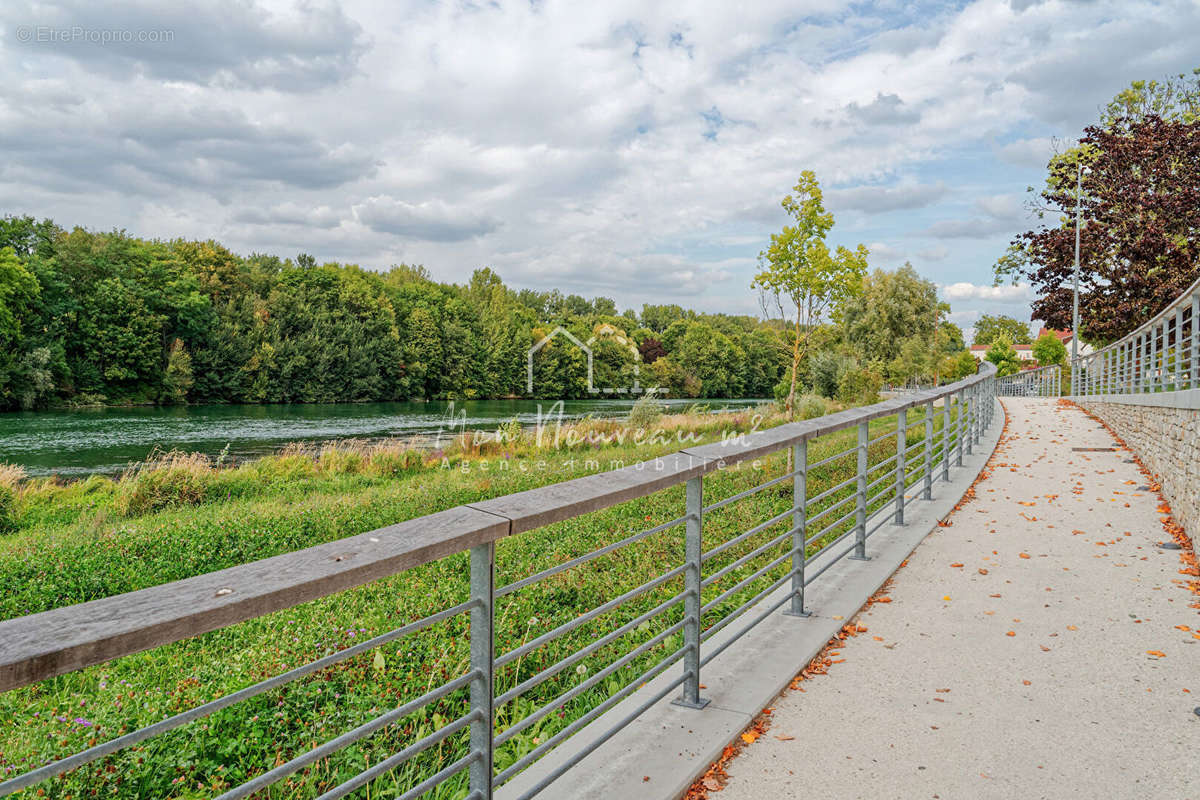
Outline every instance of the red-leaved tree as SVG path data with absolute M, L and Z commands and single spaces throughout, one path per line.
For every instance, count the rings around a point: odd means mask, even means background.
M 1103 127 L 1089 126 L 1080 142 L 1085 166 L 1083 182 L 1080 287 L 1080 337 L 1098 343 L 1116 340 L 1151 318 L 1200 277 L 1200 122 L 1169 121 L 1153 115 L 1138 119 L 1125 118 Z M 1032 315 L 1052 328 L 1071 328 L 1075 232 L 1076 168 L 1073 159 L 1059 159 L 1051 164 L 1047 188 L 1041 195 L 1050 214 L 1060 215 L 1060 226 L 1027 231 L 1015 239 L 1009 252 L 1020 256 L 1014 271 L 1029 280 L 1037 294 Z

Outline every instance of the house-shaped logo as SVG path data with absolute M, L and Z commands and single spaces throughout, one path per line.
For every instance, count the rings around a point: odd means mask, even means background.
M 527 393 L 533 394 L 533 374 L 534 356 L 552 340 L 561 335 L 577 347 L 585 354 L 587 361 L 587 391 L 591 394 L 653 394 L 659 390 L 655 388 L 643 389 L 640 384 L 640 372 L 641 358 L 637 346 L 621 334 L 613 326 L 605 324 L 599 327 L 596 333 L 585 344 L 563 326 L 557 326 L 527 351 Z M 613 337 L 622 347 L 628 347 L 633 357 L 633 367 L 634 379 L 632 387 L 613 387 L 597 388 L 594 383 L 594 354 L 591 346 L 602 336 Z

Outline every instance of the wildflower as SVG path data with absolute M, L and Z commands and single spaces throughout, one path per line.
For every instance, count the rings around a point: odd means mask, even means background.
M 588 667 L 584 664 L 579 664 L 575 669 L 576 674 L 581 676 L 586 675 L 588 671 Z
M 91 727 L 93 723 L 83 717 L 78 717 L 73 720 L 77 724 L 86 727 Z
M 528 622 L 528 625 L 531 626 L 538 624 L 538 619 L 535 617 L 531 617 Z

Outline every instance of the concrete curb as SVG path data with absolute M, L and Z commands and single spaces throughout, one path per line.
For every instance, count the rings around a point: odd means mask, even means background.
M 950 483 L 934 482 L 932 501 L 913 500 L 906 510 L 906 526 L 883 525 L 868 541 L 869 562 L 843 560 L 830 568 L 806 590 L 806 603 L 813 616 L 801 619 L 776 612 L 705 667 L 701 676 L 710 705 L 699 711 L 672 705 L 668 696 L 584 758 L 539 794 L 538 798 L 676 800 L 827 643 L 853 617 L 926 536 L 953 510 L 991 457 L 999 441 L 1005 417 L 998 400 L 994 422 L 970 457 L 964 454 L 962 467 L 952 467 Z M 496 800 L 517 800 L 567 760 L 592 747 L 592 743 L 680 674 L 676 665 L 587 726 L 495 793 Z M 758 613 L 781 600 L 789 591 L 784 586 L 704 645 L 710 649 L 718 647 Z M 820 556 L 810 561 L 811 569 L 821 568 Z

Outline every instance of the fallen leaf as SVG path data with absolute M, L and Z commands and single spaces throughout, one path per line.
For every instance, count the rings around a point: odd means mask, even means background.
M 944 595 L 942 599 L 944 600 L 942 601 L 951 601 L 951 597 L 948 595 Z
M 1067 630 L 1073 631 L 1077 631 L 1077 627 L 1073 625 L 1067 625 Z
M 1029 554 L 1022 552 L 1020 554 L 1019 552 L 1019 557 L 1023 559 L 1030 559 L 1031 557 Z
M 949 565 L 953 568 L 960 568 L 964 566 L 963 563 L 953 563 Z
M 1009 630 L 1006 634 L 1006 636 L 1013 637 L 1016 635 L 1015 631 Z
M 782 741 L 789 741 L 794 740 L 794 736 L 780 734 L 775 736 L 776 739 Z
M 1023 685 L 1027 686 L 1031 685 L 1031 681 L 1027 680 L 1022 680 Z
M 741 739 L 747 744 L 751 744 L 758 738 L 758 734 L 754 732 L 748 732 L 741 734 Z
M 989 574 L 989 571 L 985 568 L 979 568 L 977 572 L 981 575 L 985 575 Z
M 1145 654 L 1158 658 L 1162 658 L 1166 656 L 1164 652 L 1156 650 L 1148 650 Z

